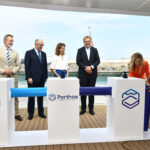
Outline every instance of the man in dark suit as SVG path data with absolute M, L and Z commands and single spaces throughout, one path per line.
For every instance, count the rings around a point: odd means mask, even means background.
M 99 65 L 100 61 L 99 55 L 97 49 L 93 47 L 91 47 L 91 44 L 92 40 L 90 36 L 87 36 L 83 38 L 84 45 L 85 46 L 79 49 L 78 50 L 76 60 L 79 67 L 78 74 L 78 76 L 80 80 L 80 86 L 83 87 L 94 87 L 96 82 L 97 74 L 97 66 Z M 89 109 L 89 113 L 92 115 L 94 115 L 94 96 L 89 96 L 89 106 L 88 104 Z M 80 114 L 84 114 L 86 111 L 86 96 L 81 96 L 81 109 Z
M 39 39 L 35 40 L 35 48 L 26 52 L 25 57 L 25 68 L 26 78 L 28 85 L 29 89 L 31 87 L 44 87 L 46 81 L 48 77 L 47 62 L 46 53 L 42 51 L 42 49 L 44 45 L 43 41 Z M 35 97 L 29 97 L 28 102 L 28 114 L 29 114 L 28 118 L 30 121 L 33 117 L 34 113 Z M 39 116 L 43 118 L 46 118 L 46 115 L 44 115 L 43 101 L 43 97 L 37 97 L 38 111 Z

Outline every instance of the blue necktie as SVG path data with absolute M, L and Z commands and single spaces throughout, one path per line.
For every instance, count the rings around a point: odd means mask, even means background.
M 42 62 L 41 52 L 39 51 L 38 50 L 38 55 L 40 63 Z
M 10 52 L 8 48 L 7 49 L 7 59 L 9 66 L 10 64 Z

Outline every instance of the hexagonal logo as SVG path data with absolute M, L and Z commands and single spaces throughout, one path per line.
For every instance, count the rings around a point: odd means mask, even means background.
M 52 101 L 56 100 L 56 95 L 54 94 L 49 94 L 48 98 L 51 102 Z
M 137 106 L 138 104 L 139 106 L 140 100 L 140 96 L 139 92 L 136 91 L 132 89 L 130 89 L 128 90 L 122 94 L 122 105 L 130 109 L 131 109 Z

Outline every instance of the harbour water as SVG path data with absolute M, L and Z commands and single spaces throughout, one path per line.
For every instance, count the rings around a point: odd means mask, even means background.
M 98 75 L 96 85 L 100 86 L 101 85 L 106 85 L 107 83 L 107 78 L 110 77 L 118 77 L 122 74 L 119 72 L 114 72 L 116 73 L 110 72 L 106 73 L 98 73 Z M 25 79 L 25 74 L 23 73 L 19 73 L 18 76 L 18 83 L 19 87 L 27 87 L 27 83 Z M 73 77 L 77 77 L 77 73 L 70 73 L 70 75 L 68 76 Z M 53 74 L 51 72 L 47 75 L 50 77 L 53 77 Z

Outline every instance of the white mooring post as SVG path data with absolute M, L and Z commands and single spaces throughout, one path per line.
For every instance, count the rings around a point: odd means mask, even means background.
M 14 100 L 11 99 L 10 94 L 10 88 L 13 88 L 14 86 L 14 79 L 8 78 L 10 79 L 6 78 L 2 78 L 4 79 L 0 79 L 0 143 L 1 147 L 3 144 L 4 146 L 9 144 L 10 141 L 13 134 L 14 134 L 15 128 L 14 110 Z
M 112 96 L 109 96 L 108 100 L 107 109 L 107 127 L 109 131 L 110 136 L 113 135 L 116 140 L 126 140 L 143 139 L 143 134 L 144 118 L 144 114 L 145 94 L 145 80 L 142 79 L 132 78 L 125 79 L 117 77 L 115 77 L 117 78 L 112 77 L 108 78 L 108 85 L 112 87 Z

